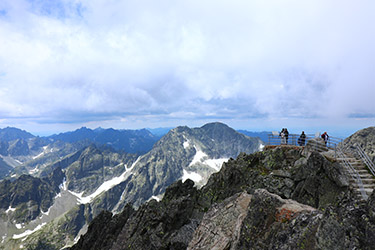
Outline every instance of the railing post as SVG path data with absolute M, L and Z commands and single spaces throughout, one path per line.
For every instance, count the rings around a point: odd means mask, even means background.
M 337 159 L 337 145 L 335 143 L 335 159 Z

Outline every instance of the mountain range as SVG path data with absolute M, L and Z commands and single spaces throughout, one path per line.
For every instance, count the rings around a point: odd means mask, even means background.
M 144 153 L 131 153 L 116 149 L 108 145 L 84 139 L 67 139 L 28 137 L 27 132 L 21 134 L 27 138 L 6 137 L 10 145 L 19 140 L 26 140 L 29 154 L 12 154 L 2 155 L 3 162 L 13 163 L 11 176 L 0 182 L 0 234 L 2 238 L 0 249 L 60 249 L 64 247 L 72 249 L 243 249 L 371 249 L 374 244 L 375 226 L 374 208 L 375 195 L 371 194 L 367 200 L 359 200 L 344 168 L 327 154 L 314 151 L 313 147 L 298 148 L 293 146 L 275 147 L 266 147 L 259 137 L 249 137 L 221 123 L 210 123 L 199 128 L 179 127 L 172 129 L 155 143 L 150 150 Z M 373 161 L 375 130 L 371 127 L 359 131 L 344 140 L 343 146 L 350 149 L 359 144 Z M 71 133 L 92 133 L 84 128 Z
M 116 130 L 111 128 L 107 129 L 98 128 L 94 130 L 83 127 L 75 131 L 57 134 L 47 137 L 47 139 L 53 140 L 57 140 L 70 143 L 74 143 L 86 140 L 97 145 L 108 145 L 112 147 L 117 150 L 122 150 L 129 153 L 137 153 L 142 154 L 147 152 L 151 149 L 155 142 L 159 140 L 161 136 L 156 136 L 149 131 L 145 129 L 137 130 Z
M 48 239 L 48 244 L 57 248 L 74 243 L 79 235 L 85 232 L 90 221 L 105 209 L 118 214 L 131 203 L 135 209 L 151 199 L 160 200 L 163 196 L 167 187 L 178 180 L 193 179 L 197 188 L 203 187 L 210 175 L 220 170 L 223 162 L 238 156 L 241 152 L 252 153 L 260 150 L 264 143 L 258 138 L 250 138 L 221 123 L 211 123 L 198 128 L 178 127 L 171 130 L 153 145 L 151 149 L 142 154 L 135 145 L 142 145 L 149 148 L 149 142 L 155 139 L 149 132 L 142 130 L 131 133 L 137 141 L 133 143 L 134 153 L 114 149 L 115 142 L 123 142 L 120 136 L 130 132 L 97 129 L 93 130 L 82 128 L 73 132 L 46 137 L 8 138 L 10 144 L 21 140 L 24 148 L 20 154 L 10 153 L 9 148 L 0 156 L 6 164 L 12 168 L 10 178 L 1 182 L 0 193 L 4 202 L 0 208 L 0 234 L 3 239 L 2 246 L 9 249 L 24 246 L 33 246 L 41 244 L 41 239 Z
M 134 249 L 295 249 L 375 249 L 375 193 L 373 192 L 367 200 L 359 200 L 352 187 L 350 178 L 341 164 L 325 154 L 317 152 L 311 147 L 300 148 L 291 146 L 282 147 L 268 147 L 263 151 L 250 154 L 242 153 L 235 159 L 231 159 L 224 163 L 220 171 L 211 175 L 206 185 L 198 189 L 191 180 L 177 181 L 167 188 L 164 196 L 160 201 L 152 200 L 143 204 L 135 211 L 129 204 L 119 213 L 115 215 L 108 211 L 103 211 L 90 224 L 87 232 L 70 250 L 101 249 L 105 250 Z M 364 143 L 364 150 L 370 152 L 372 147 L 369 141 L 364 142 L 366 136 L 371 139 L 374 135 L 374 128 L 359 131 L 344 141 L 347 147 L 355 146 L 351 143 Z M 48 242 L 41 241 L 37 243 L 48 245 Z

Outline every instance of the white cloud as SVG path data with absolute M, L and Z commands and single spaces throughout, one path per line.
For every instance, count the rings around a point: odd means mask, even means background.
M 51 5 L 50 1 L 3 0 L 0 5 L 0 117 L 36 117 L 35 122 L 63 119 L 73 122 L 88 122 L 94 117 L 99 120 L 121 119 L 147 115 L 166 116 L 183 119 L 188 117 L 175 115 L 188 113 L 192 119 L 217 116 L 232 119 L 244 117 L 313 117 L 322 115 L 321 110 L 326 110 L 329 116 L 345 117 L 355 114 L 371 114 L 375 108 L 373 100 L 375 72 L 372 68 L 375 58 L 375 36 L 370 29 L 375 17 L 371 11 L 375 4 L 372 0 L 353 3 L 349 1 L 240 1 L 146 1 L 60 0 Z

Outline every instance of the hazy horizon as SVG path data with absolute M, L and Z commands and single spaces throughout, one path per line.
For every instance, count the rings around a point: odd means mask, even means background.
M 146 129 L 155 134 L 154 132 L 159 130 L 162 131 L 166 131 L 174 128 L 180 126 L 187 126 L 182 124 L 174 127 L 158 127 L 150 128 L 146 127 L 132 128 L 124 128 L 104 127 L 98 126 L 100 127 L 89 127 L 85 126 L 73 128 L 69 130 L 62 130 L 45 132 L 37 131 L 32 131 L 19 127 L 14 127 L 23 130 L 32 134 L 35 136 L 47 137 L 52 135 L 61 133 L 72 132 L 85 127 L 92 130 L 99 129 L 105 129 L 128 130 L 137 130 Z M 291 134 L 300 134 L 302 130 L 307 134 L 314 134 L 317 132 L 324 133 L 322 132 L 328 131 L 328 134 L 332 136 L 341 138 L 343 139 L 353 134 L 359 130 L 342 130 L 336 131 L 338 130 L 322 129 L 317 128 L 315 129 L 311 129 L 297 128 L 293 127 L 288 129 Z M 260 133 L 265 132 L 270 133 L 273 131 L 281 131 L 282 128 L 275 128 L 263 129 L 261 128 L 257 129 L 253 129 L 239 128 L 231 127 L 237 131 L 241 131 L 241 130 L 249 132 Z M 189 126 L 187 127 L 193 128 L 200 127 L 206 124 L 206 123 L 199 126 Z M 7 126 L 5 127 L 0 127 L 1 130 L 7 127 L 12 127 L 14 126 Z

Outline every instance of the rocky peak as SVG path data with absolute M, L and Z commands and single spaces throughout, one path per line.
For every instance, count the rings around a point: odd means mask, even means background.
M 35 136 L 23 130 L 17 128 L 11 127 L 5 127 L 7 128 L 0 129 L 0 141 L 11 141 L 19 139 L 23 139 L 26 140 Z
M 369 127 L 358 131 L 349 137 L 344 140 L 344 145 L 349 148 L 351 148 L 354 152 L 355 146 L 356 145 L 358 145 L 369 155 L 373 162 L 375 162 L 375 127 Z

